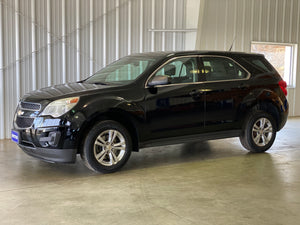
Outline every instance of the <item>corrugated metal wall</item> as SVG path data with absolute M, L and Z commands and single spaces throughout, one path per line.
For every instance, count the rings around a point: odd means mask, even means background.
M 0 135 L 0 139 L 9 138 L 15 108 L 20 96 L 29 91 L 54 84 L 69 82 L 83 79 L 107 64 L 121 57 L 132 53 L 167 50 L 184 50 L 185 36 L 183 32 L 150 32 L 149 29 L 184 29 L 185 23 L 185 5 L 187 0 L 0 0 Z
M 228 50 L 234 40 L 234 42 L 232 50 L 250 52 L 251 41 L 268 42 L 275 42 L 300 44 L 300 0 L 201 0 L 201 4 L 198 27 L 196 49 L 213 50 Z M 289 88 L 288 99 L 290 103 L 290 115 L 295 116 L 300 116 L 300 51 L 298 51 L 297 79 L 294 87 Z

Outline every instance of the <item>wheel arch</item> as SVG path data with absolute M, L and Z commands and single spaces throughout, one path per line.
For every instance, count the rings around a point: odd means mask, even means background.
M 255 110 L 263 111 L 269 114 L 274 118 L 276 125 L 276 131 L 278 131 L 278 129 L 280 122 L 279 110 L 278 108 L 273 101 L 269 100 L 266 100 L 262 101 L 258 101 L 257 104 L 252 107 L 250 111 Z
M 139 134 L 137 122 L 135 118 L 130 114 L 127 112 L 120 109 L 111 109 L 106 112 L 98 113 L 93 114 L 93 115 L 86 119 L 86 120 L 82 125 L 77 138 L 78 154 L 81 151 L 85 137 L 91 128 L 98 122 L 106 120 L 111 120 L 119 123 L 126 128 L 130 135 L 132 139 L 132 143 L 133 149 L 131 150 L 137 152 L 139 149 Z
M 241 106 L 239 110 L 239 118 L 241 121 L 245 121 L 245 120 L 249 114 L 253 112 L 258 110 L 263 111 L 271 115 L 274 119 L 276 123 L 276 131 L 280 130 L 282 122 L 282 119 L 280 115 L 280 110 L 281 106 L 279 97 L 273 92 L 269 90 L 262 90 L 256 93 L 252 91 L 252 95 L 251 97 L 247 96 Z M 245 122 L 242 122 L 243 126 Z

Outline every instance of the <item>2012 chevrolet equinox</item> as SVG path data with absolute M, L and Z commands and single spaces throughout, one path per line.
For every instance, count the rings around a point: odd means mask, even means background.
M 239 137 L 243 146 L 251 152 L 263 152 L 269 149 L 273 143 L 277 132 L 285 125 L 288 114 L 288 108 L 286 84 L 280 76 L 263 55 L 232 52 L 215 52 L 191 51 L 189 52 L 162 52 L 137 54 L 125 57 L 109 65 L 85 80 L 74 83 L 69 83 L 45 88 L 26 94 L 19 102 L 13 122 L 12 139 L 28 154 L 46 161 L 55 162 L 75 162 L 76 155 L 80 154 L 87 167 L 95 171 L 104 172 L 114 172 L 121 168 L 129 158 L 132 151 L 136 151 L 144 147 L 179 143 L 196 140 L 203 140 L 235 137 Z

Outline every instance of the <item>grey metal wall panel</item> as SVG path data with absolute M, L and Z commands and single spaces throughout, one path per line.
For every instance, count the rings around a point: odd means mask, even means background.
M 32 90 L 64 82 L 71 82 L 85 78 L 109 63 L 130 53 L 147 52 L 154 50 L 158 51 L 165 50 L 184 50 L 184 34 L 179 32 L 150 32 L 149 29 L 184 29 L 185 13 L 185 6 L 186 0 L 0 0 L 0 15 L 2 34 L 0 39 L 3 43 L 1 53 L 3 64 L 0 73 L 3 88 L 0 90 L 1 104 L 6 106 L 1 110 L 0 121 L 0 139 L 9 137 L 15 108 L 19 100 L 19 97 Z
M 204 14 L 200 14 L 196 48 L 204 50 L 228 50 L 234 39 L 233 51 L 241 51 L 250 52 L 251 41 L 270 42 L 278 42 L 285 43 L 300 44 L 300 0 L 201 0 Z M 289 88 L 289 92 L 288 99 L 290 103 L 290 115 L 295 116 L 300 116 L 300 64 L 300 51 L 298 51 L 298 58 L 297 73 L 295 87 Z

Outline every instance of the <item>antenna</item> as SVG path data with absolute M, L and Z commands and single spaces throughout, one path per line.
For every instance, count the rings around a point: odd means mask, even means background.
M 229 50 L 230 52 L 232 50 L 234 43 L 236 39 L 236 36 L 234 36 L 234 38 L 230 47 Z

